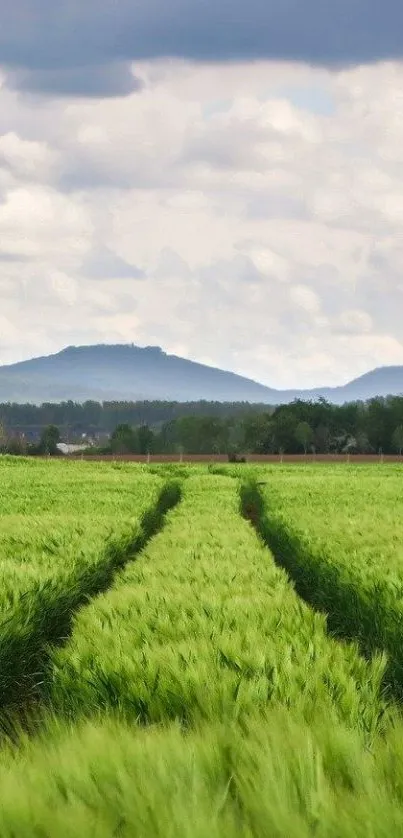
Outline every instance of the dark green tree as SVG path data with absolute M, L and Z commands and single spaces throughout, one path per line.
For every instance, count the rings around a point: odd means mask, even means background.
M 111 436 L 110 445 L 113 453 L 120 454 L 137 453 L 137 448 L 138 442 L 136 433 L 132 427 L 125 423 L 117 425 Z
M 305 421 L 301 421 L 297 426 L 295 430 L 295 438 L 297 442 L 303 449 L 306 455 L 313 443 L 314 437 L 314 433 L 309 423 Z
M 399 454 L 401 457 L 403 450 L 403 425 L 398 425 L 395 429 L 392 435 L 392 444 L 394 448 Z
M 43 430 L 38 447 L 39 453 L 43 454 L 56 455 L 59 453 L 57 446 L 60 441 L 60 432 L 58 427 L 52 424 L 50 424 Z
M 298 420 L 291 406 L 285 406 L 277 410 L 274 414 L 272 419 L 275 450 L 280 453 L 291 453 L 295 451 L 295 432 L 298 424 Z
M 154 435 L 151 429 L 146 425 L 141 425 L 137 430 L 136 435 L 137 439 L 136 444 L 137 449 L 137 453 L 141 454 L 145 454 L 152 453 L 154 448 Z
M 320 423 L 315 429 L 314 434 L 314 438 L 313 443 L 315 451 L 321 454 L 325 454 L 329 452 L 331 441 L 331 435 L 328 425 Z

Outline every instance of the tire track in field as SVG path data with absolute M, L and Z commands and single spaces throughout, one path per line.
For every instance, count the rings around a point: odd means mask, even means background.
M 131 539 L 127 539 L 122 543 L 117 541 L 107 546 L 96 566 L 83 568 L 79 574 L 73 574 L 69 581 L 63 580 L 63 587 L 54 584 L 51 580 L 39 589 L 27 593 L 11 616 L 0 624 L 0 731 L 11 736 L 14 728 L 18 729 L 19 720 L 29 717 L 33 708 L 40 703 L 40 689 L 46 674 L 51 647 L 65 644 L 72 632 L 73 620 L 79 609 L 95 596 L 105 592 L 112 584 L 116 575 L 129 562 L 135 559 L 153 537 L 163 529 L 166 514 L 182 500 L 181 482 L 171 481 L 163 486 L 154 505 L 143 513 L 138 529 Z
M 379 652 L 387 652 L 388 660 L 384 678 L 385 692 L 399 702 L 403 702 L 403 615 L 387 601 L 385 590 L 380 586 L 369 592 L 361 589 L 352 582 L 342 577 L 338 568 L 321 561 L 320 555 L 310 551 L 308 545 L 279 518 L 270 514 L 266 507 L 265 500 L 258 484 L 254 481 L 240 485 L 240 505 L 242 515 L 251 523 L 261 540 L 269 549 L 276 563 L 287 572 L 299 596 L 310 606 L 326 615 L 329 632 L 339 640 L 357 643 L 361 653 L 368 658 Z

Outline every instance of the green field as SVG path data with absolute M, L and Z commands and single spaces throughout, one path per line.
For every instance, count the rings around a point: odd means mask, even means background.
M 403 643 L 403 469 L 392 465 L 222 466 L 142 466 L 131 464 L 0 458 L 0 716 L 2 736 L 0 751 L 0 836 L 17 838 L 167 836 L 171 838 L 296 838 L 314 835 L 320 838 L 399 836 L 403 835 Z

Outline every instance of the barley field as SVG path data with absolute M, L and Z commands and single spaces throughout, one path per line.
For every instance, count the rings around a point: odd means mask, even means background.
M 0 838 L 130 838 L 309 838 L 392 838 L 403 835 L 403 468 L 399 465 L 308 464 L 304 465 L 148 464 L 25 459 L 0 457 Z

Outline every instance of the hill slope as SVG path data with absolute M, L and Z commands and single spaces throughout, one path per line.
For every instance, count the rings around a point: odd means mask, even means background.
M 374 370 L 340 387 L 309 390 L 276 390 L 241 376 L 165 353 L 158 347 L 141 348 L 129 345 L 96 345 L 98 346 L 69 347 L 56 354 L 0 367 L 0 403 L 9 401 L 38 403 L 49 401 L 122 400 L 217 401 L 244 401 L 274 404 L 289 402 L 295 398 L 314 399 L 320 396 L 336 403 L 370 398 L 377 395 L 403 394 L 403 367 L 385 367 Z
M 208 400 L 231 401 L 272 402 L 276 391 L 237 375 L 167 354 L 157 347 L 140 348 L 128 345 L 98 345 L 81 347 L 69 347 L 54 355 L 34 359 L 7 366 L 0 367 L 0 402 L 10 401 L 27 402 L 58 401 L 68 399 L 83 401 L 87 399 L 104 400 L 133 400 L 154 399 L 183 401 L 204 399 Z
M 399 395 L 403 395 L 403 366 L 390 366 L 377 368 L 353 380 L 342 387 L 328 388 L 322 388 L 321 392 L 326 399 L 338 403 L 347 401 L 364 400 L 377 396 Z

